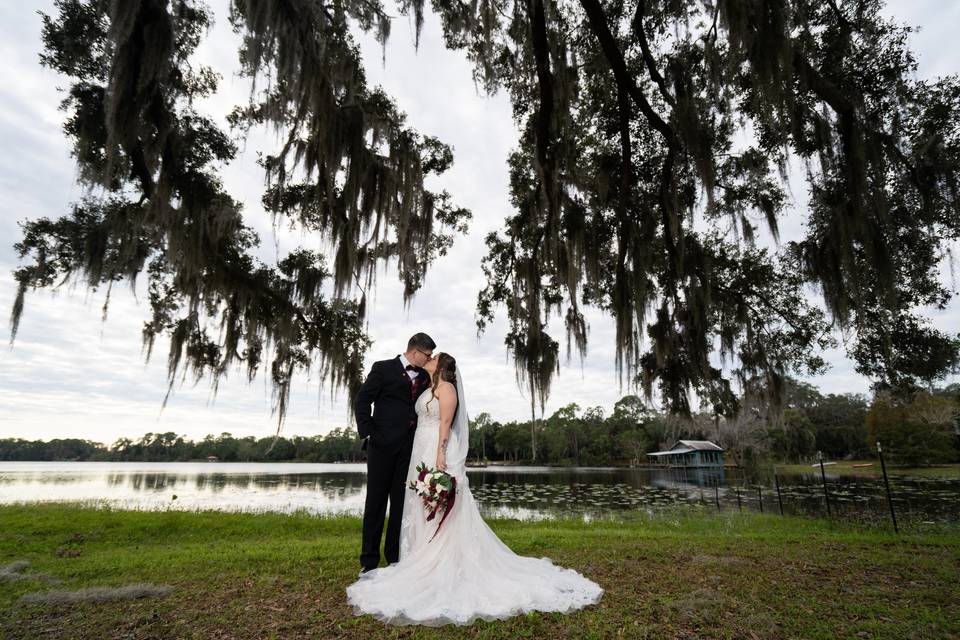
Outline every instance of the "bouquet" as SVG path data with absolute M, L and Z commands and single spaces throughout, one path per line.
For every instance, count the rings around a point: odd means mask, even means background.
M 437 528 L 430 540 L 431 541 L 437 534 L 454 505 L 456 496 L 456 478 L 445 472 L 434 468 L 429 468 L 421 461 L 416 468 L 418 472 L 418 480 L 410 480 L 408 488 L 416 492 L 421 498 L 428 515 L 426 520 L 431 521 L 436 517 L 437 513 L 441 513 L 441 518 Z

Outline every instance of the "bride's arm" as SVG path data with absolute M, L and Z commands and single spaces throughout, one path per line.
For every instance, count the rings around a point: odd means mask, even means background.
M 440 420 L 439 437 L 437 452 L 436 468 L 442 470 L 446 470 L 446 446 L 449 439 L 452 421 L 456 407 L 457 401 L 457 396 L 452 384 L 448 383 L 444 383 L 437 388 L 436 393 L 439 403 Z

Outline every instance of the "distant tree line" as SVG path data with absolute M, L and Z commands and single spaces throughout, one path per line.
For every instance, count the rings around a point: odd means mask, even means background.
M 712 440 L 726 449 L 726 462 L 746 466 L 765 461 L 800 462 L 813 460 L 818 452 L 831 459 L 870 458 L 875 452 L 875 442 L 881 441 L 891 462 L 910 465 L 960 462 L 960 384 L 917 391 L 907 396 L 877 392 L 871 401 L 861 394 L 823 394 L 814 386 L 787 378 L 783 411 L 775 413 L 748 387 L 740 414 L 733 421 L 710 413 L 694 413 L 690 419 L 652 410 L 636 395 L 627 395 L 617 401 L 609 415 L 599 406 L 584 408 L 572 402 L 547 417 L 531 421 L 496 422 L 486 411 L 473 417 L 470 427 L 470 459 L 478 461 L 573 465 L 645 463 L 647 453 L 668 447 L 680 439 Z M 266 437 L 236 437 L 226 432 L 194 442 L 172 432 L 148 433 L 137 440 L 122 438 L 108 446 L 82 439 L 56 439 L 48 442 L 13 439 L 0 440 L 0 460 L 179 461 L 204 460 L 214 455 L 219 461 L 254 461 L 358 462 L 366 459 L 354 428 L 338 428 L 322 436 Z
M 280 462 L 293 461 L 316 462 L 356 462 L 365 460 L 365 454 L 360 450 L 361 443 L 353 429 L 337 428 L 325 435 L 308 437 L 301 436 L 279 437 L 275 444 L 273 436 L 258 438 L 253 436 L 237 437 L 225 432 L 218 435 L 208 435 L 198 441 L 189 440 L 172 432 L 160 433 L 148 433 L 136 440 L 121 438 L 109 446 L 81 439 L 58 439 L 47 442 L 18 439 L 0 439 L 0 461 L 46 461 L 67 460 L 90 461 L 132 461 L 165 462 L 205 460 L 212 456 L 220 461 L 237 462 Z
M 486 412 L 476 416 L 471 425 L 471 455 L 478 459 L 554 464 L 595 465 L 617 462 L 644 463 L 648 452 L 669 448 L 679 439 L 710 440 L 725 448 L 727 462 L 747 466 L 765 461 L 798 462 L 814 460 L 818 451 L 830 459 L 870 458 L 875 454 L 875 442 L 882 441 L 890 461 L 909 465 L 960 462 L 960 384 L 915 391 L 907 396 L 878 391 L 871 401 L 863 394 L 822 394 L 816 387 L 787 377 L 782 411 L 776 414 L 750 384 L 743 396 L 743 409 L 733 421 L 711 413 L 694 413 L 690 419 L 651 410 L 636 396 L 628 395 L 617 402 L 608 416 L 600 406 L 583 409 L 575 403 L 564 406 L 543 420 L 520 422 L 495 422 Z

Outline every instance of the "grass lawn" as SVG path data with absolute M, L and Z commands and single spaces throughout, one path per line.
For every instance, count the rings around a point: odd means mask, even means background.
M 887 462 L 887 469 L 888 475 L 913 476 L 940 478 L 960 478 L 960 464 L 952 464 L 923 467 L 904 467 L 892 466 Z M 857 475 L 882 478 L 882 472 L 879 460 L 852 460 L 850 461 L 838 461 L 834 464 L 825 466 L 824 469 L 827 474 Z M 819 465 L 815 466 L 811 464 L 777 464 L 776 469 L 785 473 L 820 473 Z M 859 465 L 873 463 L 871 467 L 853 467 Z
M 491 526 L 514 551 L 523 555 L 547 556 L 590 577 L 607 590 L 599 604 L 570 615 L 533 614 L 504 621 L 438 629 L 388 626 L 366 616 L 356 617 L 346 602 L 344 588 L 357 578 L 360 519 L 317 517 L 303 515 L 112 511 L 65 505 L 0 506 L 0 638 L 158 639 L 163 638 L 501 638 L 897 638 L 960 638 L 960 533 L 955 530 L 901 535 L 826 521 L 768 515 L 700 512 L 610 522 L 490 520 Z M 135 583 L 170 585 L 170 593 L 130 600 L 60 604 L 27 602 L 20 598 L 29 593 L 101 586 L 116 587 Z M 35 574 L 31 577 L 10 580 L 9 562 L 28 561 L 16 575 Z

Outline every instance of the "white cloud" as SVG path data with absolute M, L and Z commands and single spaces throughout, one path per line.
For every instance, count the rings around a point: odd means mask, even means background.
M 409 309 L 403 309 L 401 287 L 392 269 L 381 275 L 369 305 L 370 332 L 375 341 L 367 362 L 397 354 L 414 331 L 428 331 L 441 348 L 455 354 L 465 375 L 471 414 L 487 411 L 500 420 L 529 418 L 529 400 L 517 384 L 502 342 L 506 324 L 502 317 L 478 340 L 474 323 L 474 303 L 484 280 L 480 267 L 486 233 L 498 229 L 510 211 L 506 159 L 517 137 L 507 96 L 478 96 L 464 54 L 445 50 L 438 21 L 428 14 L 418 53 L 413 50 L 411 29 L 406 20 L 396 20 L 383 67 L 379 45 L 368 35 L 361 42 L 370 83 L 383 85 L 415 128 L 454 146 L 454 167 L 431 183 L 431 188 L 444 188 L 475 214 L 469 236 L 459 239 L 450 254 L 436 263 Z M 240 370 L 221 383 L 217 399 L 211 403 L 208 381 L 178 383 L 165 411 L 159 411 L 166 389 L 166 340 L 157 340 L 151 362 L 145 366 L 140 351 L 140 328 L 148 313 L 142 282 L 138 286 L 139 307 L 126 285 L 114 287 L 107 324 L 99 322 L 104 293 L 31 291 L 15 346 L 0 352 L 0 435 L 36 438 L 78 436 L 104 442 L 149 431 L 172 431 L 194 437 L 227 431 L 240 435 L 270 435 L 276 425 L 270 414 L 270 392 L 263 370 L 251 385 Z M 60 216 L 80 194 L 67 140 L 63 138 L 56 86 L 66 82 L 38 64 L 40 22 L 35 3 L 5 3 L 0 10 L 0 52 L 7 64 L 4 84 L 0 85 L 0 131 L 8 151 L 0 160 L 0 200 L 5 214 L 0 221 L 0 311 L 8 315 L 15 291 L 10 271 L 18 264 L 12 245 L 20 236 L 15 220 Z M 570 402 L 609 409 L 622 394 L 614 371 L 613 322 L 599 311 L 589 311 L 590 351 L 582 367 L 575 357 L 555 382 L 546 413 Z M 264 239 L 258 257 L 271 262 L 297 244 L 311 245 L 311 239 L 281 228 L 274 239 L 269 218 L 260 205 L 264 177 L 254 162 L 256 151 L 276 149 L 276 136 L 257 130 L 223 175 L 228 191 L 245 204 L 245 219 Z M 933 0 L 911 3 L 891 3 L 893 15 L 927 26 L 913 38 L 923 76 L 957 72 L 950 27 L 960 21 L 960 7 L 947 9 Z M 200 59 L 225 73 L 220 92 L 200 105 L 218 119 L 247 96 L 248 82 L 229 74 L 235 68 L 237 37 L 229 30 L 225 1 L 211 2 L 218 22 L 199 52 Z M 318 389 L 316 380 L 302 376 L 294 385 L 285 433 L 320 434 L 347 421 L 345 400 Z M 812 382 L 831 392 L 865 391 L 868 385 L 839 351 L 827 355 L 834 369 Z M 957 331 L 960 306 L 930 314 L 937 327 Z M 784 241 L 803 231 L 798 223 L 784 224 Z M 793 195 L 801 204 L 805 193 L 799 186 Z M 9 342 L 9 328 L 3 327 L 0 340 Z M 52 2 L 44 2 L 42 10 L 52 12 Z

